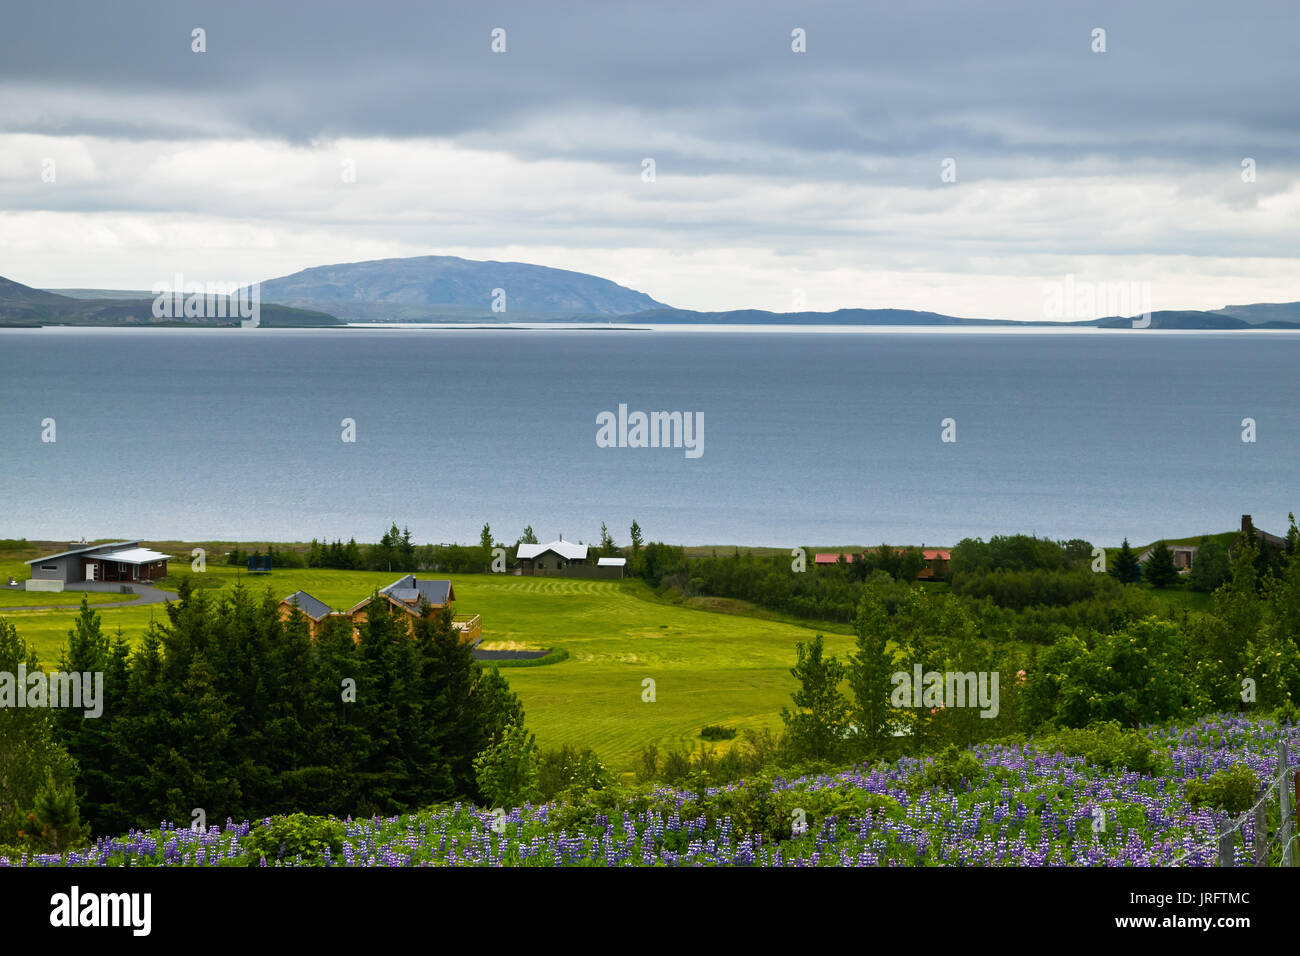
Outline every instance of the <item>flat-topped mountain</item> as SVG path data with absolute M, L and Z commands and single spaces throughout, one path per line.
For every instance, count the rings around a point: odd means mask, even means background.
M 525 263 L 468 260 L 459 257 L 435 255 L 319 266 L 261 283 L 262 300 L 319 309 L 349 320 L 418 320 L 422 318 L 489 318 L 502 322 L 525 316 L 616 316 L 666 307 L 649 296 L 597 276 Z M 496 289 L 504 290 L 504 310 L 493 311 L 494 301 L 501 299 Z

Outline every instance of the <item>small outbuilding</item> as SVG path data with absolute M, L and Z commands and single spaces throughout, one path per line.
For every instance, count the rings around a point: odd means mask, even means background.
M 626 558 L 620 557 L 602 557 L 597 560 L 596 567 L 601 577 L 618 578 L 624 577 L 626 570 Z

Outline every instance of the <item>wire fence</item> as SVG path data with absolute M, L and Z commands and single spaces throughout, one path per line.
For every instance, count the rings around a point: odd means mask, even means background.
M 1264 786 L 1255 805 L 1234 818 L 1226 828 L 1219 831 L 1213 841 L 1188 849 L 1171 862 L 1170 866 L 1180 866 L 1192 856 L 1201 861 L 1217 860 L 1216 865 L 1226 867 L 1288 867 L 1300 865 L 1300 834 L 1297 829 L 1297 805 L 1300 801 L 1300 770 L 1292 766 L 1286 743 L 1282 741 L 1279 745 L 1278 772 L 1271 782 Z

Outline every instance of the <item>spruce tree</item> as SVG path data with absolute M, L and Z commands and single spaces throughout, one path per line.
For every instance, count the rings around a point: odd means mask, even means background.
M 1179 579 L 1179 574 L 1174 562 L 1172 551 L 1166 545 L 1162 539 L 1154 545 L 1151 555 L 1143 568 L 1143 576 L 1154 587 L 1163 589 L 1175 584 Z
M 1141 572 L 1140 564 L 1127 539 L 1125 538 L 1109 572 L 1122 583 L 1134 583 L 1139 580 Z
M 83 595 L 79 614 L 68 634 L 68 642 L 60 656 L 58 669 L 64 673 L 92 675 L 92 688 L 97 675 L 102 675 L 101 699 L 96 702 L 101 711 L 99 717 L 86 717 L 86 709 L 58 708 L 53 712 L 64 744 L 79 766 L 77 789 L 82 795 L 82 813 L 87 821 L 103 821 L 110 813 L 109 807 L 114 802 L 115 770 L 113 764 L 112 731 L 126 687 L 129 650 L 120 630 L 115 640 L 103 632 L 99 613 L 94 612 Z
M 58 730 L 48 707 L 16 707 L 11 699 L 0 710 L 0 843 L 11 844 L 26 840 L 34 834 L 37 796 L 47 787 L 52 773 L 57 786 L 71 786 L 76 778 L 77 764 L 58 740 Z M 0 618 L 0 672 L 16 674 L 19 664 L 25 665 L 29 675 L 41 670 L 35 652 L 28 647 L 13 625 Z M 26 688 L 14 687 L 14 693 L 26 693 Z

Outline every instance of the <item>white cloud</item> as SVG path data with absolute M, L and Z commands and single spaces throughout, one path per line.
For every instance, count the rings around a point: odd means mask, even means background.
M 557 158 L 527 161 L 510 152 L 444 140 L 351 138 L 302 144 L 256 139 L 133 140 L 99 137 L 0 134 L 0 244 L 6 251 L 1 275 L 38 287 L 145 288 L 174 274 L 258 280 L 332 262 L 433 253 L 525 261 L 603 275 L 679 307 L 712 310 L 751 308 L 788 311 L 796 288 L 803 289 L 808 310 L 891 306 L 977 317 L 1043 318 L 1041 285 L 1070 273 L 1104 283 L 1131 279 L 1152 282 L 1159 308 L 1216 308 L 1231 302 L 1300 300 L 1300 242 L 1293 225 L 1300 208 L 1300 180 L 1294 169 L 1265 167 L 1257 184 L 1241 183 L 1237 168 L 1169 170 L 1166 164 L 1082 160 L 1065 170 L 1052 163 L 999 164 L 952 184 L 940 184 L 937 158 L 879 157 L 870 173 L 818 180 L 725 171 L 686 174 L 660 164 L 656 182 L 643 182 L 637 153 L 620 164 Z M 39 181 L 44 157 L 58 161 L 57 182 Z M 342 176 L 345 160 L 355 171 L 354 183 Z

